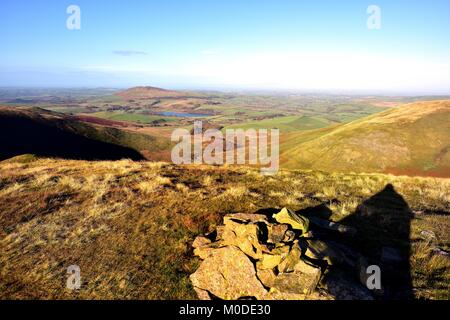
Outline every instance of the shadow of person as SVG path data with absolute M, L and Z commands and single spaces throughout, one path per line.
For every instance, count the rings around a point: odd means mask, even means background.
M 338 299 L 365 299 L 373 297 L 389 300 L 404 300 L 413 299 L 412 282 L 410 263 L 410 253 L 411 247 L 410 238 L 411 220 L 415 217 L 406 200 L 397 192 L 392 184 L 387 184 L 382 190 L 361 203 L 353 213 L 335 224 L 329 222 L 333 212 L 326 203 L 296 211 L 296 213 L 310 219 L 310 230 L 307 241 L 321 241 L 329 250 L 324 255 L 340 252 L 335 257 L 337 264 L 328 264 L 328 269 L 323 281 L 330 293 Z M 362 271 L 367 276 L 373 274 L 366 269 L 374 264 L 380 268 L 380 274 L 382 290 L 369 290 L 366 285 L 366 279 L 360 275 Z M 257 213 L 271 216 L 280 209 L 261 209 Z M 362 255 L 364 263 L 360 262 Z M 318 264 L 319 260 L 311 263 Z
M 355 227 L 358 231 L 352 238 L 352 246 L 355 248 L 368 259 L 369 265 L 376 265 L 380 267 L 381 275 L 381 281 L 383 289 L 382 299 L 413 299 L 412 282 L 409 257 L 411 248 L 410 237 L 411 220 L 415 217 L 406 200 L 396 191 L 393 185 L 387 184 L 384 189 L 360 204 L 353 214 L 341 220 L 340 223 Z

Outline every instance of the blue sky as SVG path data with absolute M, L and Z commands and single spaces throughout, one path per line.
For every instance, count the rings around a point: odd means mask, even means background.
M 81 86 L 124 87 L 138 85 L 150 85 L 186 89 L 238 88 L 318 90 L 421 94 L 450 94 L 450 0 L 424 1 L 347 1 L 343 4 L 337 1 L 199 0 L 175 0 L 155 1 L 151 0 L 105 1 L 5 0 L 0 2 L 0 31 L 2 46 L 0 53 L 0 86 Z M 66 29 L 67 7 L 73 4 L 81 8 L 81 30 Z M 372 3 L 381 9 L 381 30 L 368 30 L 366 23 L 369 16 L 366 10 Z

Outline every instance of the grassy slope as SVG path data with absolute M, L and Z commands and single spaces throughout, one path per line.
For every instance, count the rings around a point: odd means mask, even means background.
M 422 102 L 410 104 L 397 109 L 393 109 L 342 125 L 303 133 L 293 133 L 285 137 L 282 143 L 282 153 L 281 158 L 282 164 L 288 168 L 308 168 L 335 171 L 371 171 L 416 174 L 434 174 L 449 177 L 450 173 L 449 161 L 450 121 L 450 100 L 433 102 Z
M 241 124 L 237 124 L 225 127 L 228 129 L 270 129 L 274 128 L 279 129 L 283 133 L 287 132 L 308 130 L 325 127 L 330 125 L 331 121 L 326 120 L 319 117 L 297 116 L 287 116 L 285 117 L 279 117 L 270 119 L 266 119 L 258 121 L 253 121 L 245 122 Z
M 404 198 L 417 216 L 412 222 L 412 261 L 413 278 L 417 296 L 431 298 L 448 298 L 448 280 L 450 269 L 448 259 L 430 256 L 430 249 L 417 238 L 420 230 L 433 230 L 438 237 L 440 246 L 448 250 L 450 245 L 449 233 L 450 184 L 446 179 L 397 177 L 378 174 L 328 174 L 319 172 L 283 171 L 272 177 L 264 177 L 256 170 L 246 168 L 194 166 L 184 167 L 160 163 L 123 161 L 113 162 L 97 162 L 36 159 L 32 157 L 21 157 L 0 163 L 0 274 L 0 298 L 94 298 L 155 299 L 196 298 L 187 277 L 198 267 L 198 260 L 192 256 L 191 245 L 195 235 L 211 230 L 224 214 L 235 212 L 254 212 L 260 209 L 287 206 L 295 210 L 326 204 L 333 212 L 332 220 L 341 220 L 350 215 L 358 205 L 391 183 Z M 82 287 L 77 293 L 65 289 L 67 267 L 74 264 L 81 266 Z
M 171 144 L 169 140 L 165 138 L 132 132 L 115 128 L 99 126 L 85 125 L 84 123 L 81 125 L 77 123 L 75 130 L 76 132 L 87 136 L 94 139 L 119 145 L 131 148 L 140 152 L 145 151 L 149 151 L 150 153 L 167 152 L 170 148 Z
M 85 123 L 74 119 L 63 114 L 37 108 L 32 108 L 9 107 L 5 108 L 0 108 L 0 117 L 4 116 L 8 114 L 13 114 L 53 126 L 57 127 L 64 131 L 70 131 L 77 135 L 83 136 L 87 138 L 117 145 L 130 148 L 140 152 L 145 150 L 156 154 L 170 150 L 170 140 L 159 136 L 154 136 L 147 134 L 142 134 L 120 129 Z

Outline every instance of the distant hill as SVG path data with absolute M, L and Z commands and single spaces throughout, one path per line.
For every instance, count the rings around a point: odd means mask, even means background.
M 330 171 L 381 172 L 387 172 L 398 174 L 450 177 L 450 100 L 411 103 L 398 108 L 392 109 L 358 120 L 349 123 L 306 132 L 298 132 L 286 135 L 282 143 L 281 164 L 288 168 L 306 168 Z
M 0 107 L 0 160 L 23 154 L 33 154 L 37 156 L 54 157 L 68 159 L 101 160 L 116 160 L 126 158 L 136 160 L 145 159 L 140 150 L 159 152 L 168 148 L 168 143 L 163 139 L 109 127 L 100 126 L 86 123 L 78 120 L 74 117 L 38 108 L 6 107 Z
M 136 100 L 145 99 L 171 98 L 180 98 L 190 96 L 190 95 L 184 92 L 175 91 L 169 90 L 148 86 L 141 86 L 137 87 L 134 87 L 118 93 L 116 95 L 126 99 L 138 99 Z

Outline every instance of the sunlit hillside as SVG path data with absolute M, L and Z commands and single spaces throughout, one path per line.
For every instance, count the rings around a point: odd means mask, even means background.
M 409 104 L 366 117 L 346 124 L 333 126 L 313 131 L 291 133 L 286 135 L 282 143 L 281 163 L 288 168 L 296 168 L 317 169 L 330 171 L 381 172 L 388 172 L 396 174 L 441 176 L 450 178 L 450 99 L 441 101 L 419 102 Z

